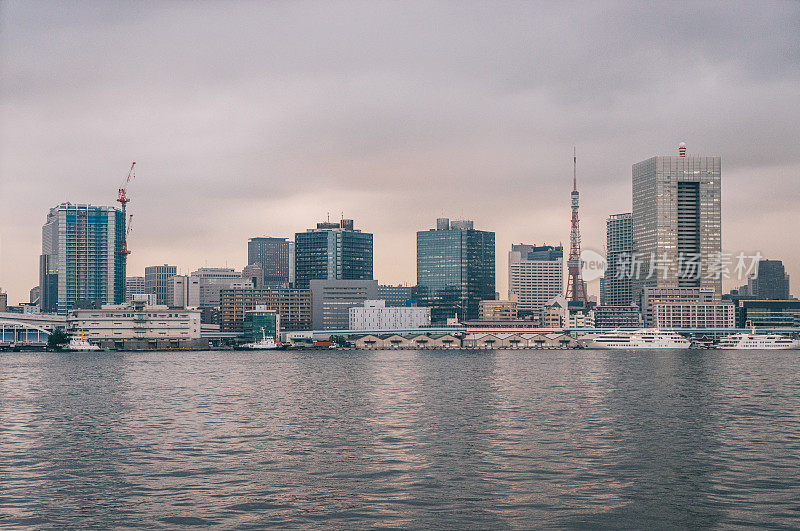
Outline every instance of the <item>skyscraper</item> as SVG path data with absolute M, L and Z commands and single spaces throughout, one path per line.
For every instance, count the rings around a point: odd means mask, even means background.
M 248 265 L 260 264 L 263 271 L 263 282 L 266 287 L 280 287 L 290 283 L 290 256 L 293 250 L 293 243 L 284 238 L 266 237 L 253 237 L 248 242 Z
M 460 319 L 477 319 L 479 312 L 479 301 L 495 298 L 495 233 L 487 231 L 475 230 L 473 221 L 450 221 L 446 218 L 439 218 L 436 229 L 417 232 L 417 280 L 420 306 L 432 307 L 431 317 L 433 322 L 442 321 L 457 314 Z
M 524 244 L 513 244 L 509 256 L 508 274 L 509 282 L 509 299 L 516 294 L 517 311 L 525 313 L 538 314 L 547 302 L 557 296 L 562 294 L 564 290 L 563 247 L 546 245 L 537 246 Z
M 111 304 L 123 302 L 125 285 L 123 261 L 120 252 L 125 228 L 122 212 L 118 208 L 83 204 L 63 203 L 49 210 L 42 232 L 42 252 L 40 263 L 41 308 L 43 312 L 56 312 L 65 314 L 80 302 Z
M 757 274 L 752 276 L 748 280 L 748 294 L 758 299 L 769 300 L 784 300 L 790 298 L 790 289 L 789 276 L 785 271 L 782 261 L 778 260 L 760 260 L 758 264 Z
M 641 288 L 645 286 L 684 287 L 699 287 L 712 288 L 719 297 L 722 291 L 722 281 L 718 266 L 721 254 L 721 158 L 716 156 L 686 156 L 685 145 L 681 144 L 678 156 L 656 156 L 633 165 L 632 172 L 632 233 L 634 256 L 639 263 L 634 274 L 634 298 L 638 297 Z
M 145 268 L 145 289 L 146 293 L 156 295 L 156 304 L 161 305 L 168 304 L 172 290 L 172 277 L 176 276 L 177 270 L 176 266 L 165 265 L 161 266 L 149 266 Z
M 311 279 L 346 280 L 373 280 L 373 235 L 354 229 L 353 220 L 343 219 L 339 222 L 322 222 L 317 224 L 316 228 L 295 235 L 295 287 L 302 289 L 309 289 Z
M 607 218 L 606 247 L 606 270 L 602 288 L 602 304 L 608 306 L 627 306 L 633 302 L 632 281 L 624 266 L 631 259 L 632 247 L 632 213 L 622 213 L 612 215 Z

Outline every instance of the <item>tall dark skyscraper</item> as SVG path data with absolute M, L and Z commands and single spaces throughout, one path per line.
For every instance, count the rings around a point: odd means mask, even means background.
M 777 300 L 790 299 L 790 281 L 789 276 L 785 271 L 782 261 L 778 260 L 759 260 L 758 266 L 757 275 L 748 279 L 748 294 L 758 299 Z
M 643 286 L 672 287 L 700 287 L 713 289 L 718 296 L 723 292 L 721 275 L 715 275 L 715 263 L 720 261 L 721 245 L 721 157 L 687 156 L 685 145 L 681 144 L 678 156 L 656 156 L 633 165 L 632 172 L 632 233 L 634 254 L 641 259 L 640 273 L 634 280 L 634 298 Z M 651 270 L 658 271 L 649 276 Z
M 292 275 L 291 267 L 293 260 L 293 243 L 284 238 L 266 237 L 253 237 L 248 242 L 248 265 L 259 264 L 263 271 L 263 281 L 265 287 L 280 287 L 290 283 Z
M 439 218 L 436 229 L 417 232 L 417 279 L 419 298 L 418 305 L 431 307 L 431 318 L 433 322 L 445 320 L 456 315 L 461 319 L 477 319 L 479 311 L 479 301 L 495 299 L 495 233 L 475 229 L 472 221 L 450 221 L 445 218 Z
M 40 260 L 41 309 L 45 312 L 65 313 L 84 302 L 106 304 L 123 302 L 125 283 L 123 259 L 120 253 L 125 228 L 123 214 L 119 208 L 78 204 L 64 203 L 51 209 L 42 230 L 42 253 Z
M 302 289 L 309 289 L 311 279 L 346 280 L 373 280 L 373 234 L 354 229 L 354 220 L 343 219 L 339 222 L 322 222 L 317 224 L 316 228 L 295 235 L 295 287 Z

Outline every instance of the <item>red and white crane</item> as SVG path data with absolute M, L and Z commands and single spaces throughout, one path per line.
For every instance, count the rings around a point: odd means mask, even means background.
M 131 200 L 127 198 L 127 188 L 132 179 L 135 177 L 134 170 L 136 162 L 134 161 L 131 166 L 121 188 L 119 188 L 117 201 L 121 203 L 123 224 L 126 220 L 126 205 Z M 127 247 L 127 237 L 130 231 L 132 217 L 132 213 L 128 222 L 128 227 L 123 227 L 123 236 L 119 253 L 124 259 L 130 252 Z M 123 261 L 123 267 L 125 265 Z

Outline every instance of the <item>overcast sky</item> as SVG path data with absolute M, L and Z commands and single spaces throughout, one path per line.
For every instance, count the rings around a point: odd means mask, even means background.
M 573 145 L 577 146 L 583 247 L 602 251 L 606 216 L 630 210 L 631 164 L 658 154 L 674 154 L 683 140 L 691 153 L 723 157 L 723 247 L 731 252 L 756 251 L 785 262 L 797 286 L 800 278 L 800 2 L 703 3 L 477 2 L 0 2 L 0 221 L 0 283 L 12 303 L 24 300 L 37 281 L 42 226 L 49 208 L 64 201 L 111 205 L 132 160 L 137 161 L 137 176 L 129 191 L 134 219 L 128 275 L 140 275 L 146 265 L 169 263 L 186 272 L 202 266 L 244 266 L 249 236 L 291 236 L 330 216 L 355 218 L 356 227 L 375 234 L 375 277 L 382 283 L 415 282 L 415 231 L 433 227 L 438 216 L 474 219 L 476 227 L 497 233 L 497 290 L 506 295 L 507 252 L 512 242 L 568 244 Z

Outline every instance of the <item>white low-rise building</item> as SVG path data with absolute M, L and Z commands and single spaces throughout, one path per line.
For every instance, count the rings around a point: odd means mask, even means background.
M 93 342 L 134 340 L 153 341 L 177 341 L 200 340 L 201 333 L 200 310 L 170 308 L 165 305 L 149 305 L 142 301 L 134 301 L 129 303 L 114 305 L 104 305 L 99 309 L 79 309 L 70 311 L 67 317 L 67 331 L 72 335 L 81 335 L 86 339 Z
M 670 302 L 654 304 L 652 312 L 654 327 L 667 329 L 680 328 L 735 328 L 735 307 L 731 302 L 714 301 L 712 302 Z
M 354 330 L 394 330 L 415 329 L 431 325 L 431 309 L 427 307 L 386 307 L 384 300 L 367 300 L 362 307 L 349 307 L 349 329 Z

